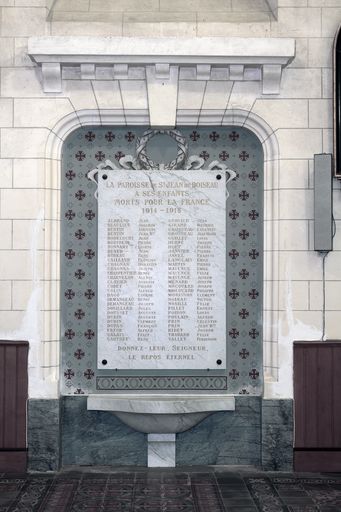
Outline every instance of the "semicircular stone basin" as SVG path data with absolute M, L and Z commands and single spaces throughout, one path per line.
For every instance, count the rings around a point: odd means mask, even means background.
M 184 432 L 197 424 L 212 413 L 220 411 L 235 411 L 235 397 L 219 394 L 150 394 L 142 393 L 137 395 L 125 394 L 115 394 L 111 395 L 105 394 L 89 395 L 87 401 L 87 410 L 94 410 L 112 412 L 124 423 L 138 431 L 150 434 L 156 433 L 161 434 Z

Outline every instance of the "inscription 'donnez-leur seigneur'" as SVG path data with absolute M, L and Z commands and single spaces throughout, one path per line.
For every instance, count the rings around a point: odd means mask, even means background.
M 98 176 L 98 365 L 101 368 L 140 370 L 162 369 L 169 370 L 197 370 L 225 368 L 226 360 L 226 258 L 225 254 L 226 240 L 226 177 L 224 171 L 122 171 L 100 170 Z

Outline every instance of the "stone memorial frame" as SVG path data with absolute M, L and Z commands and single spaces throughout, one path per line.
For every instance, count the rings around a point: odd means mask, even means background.
M 268 178 L 274 177 L 265 171 L 268 169 L 269 171 L 269 167 L 276 168 L 276 163 L 277 165 L 276 159 L 267 160 L 267 156 L 265 152 L 264 172 L 265 172 L 264 178 L 265 176 L 265 190 L 266 188 L 265 197 L 265 208 L 269 203 L 268 199 L 270 195 L 268 189 L 267 191 L 267 186 L 269 186 L 269 182 Z M 251 128 L 246 124 L 251 124 L 249 118 L 249 123 L 244 122 L 239 124 L 236 123 L 237 115 L 237 111 L 234 111 L 234 116 L 231 122 L 227 122 L 226 125 L 234 126 L 239 126 L 243 125 L 249 129 Z M 166 379 L 159 379 L 158 385 L 158 389 L 169 389 L 170 384 L 167 376 Z M 215 389 L 224 389 L 225 385 L 224 384 L 224 378 L 222 381 L 218 375 L 217 376 L 218 380 L 216 380 L 215 385 Z M 269 144 L 273 138 L 271 135 L 269 139 L 269 137 L 265 135 L 265 130 L 262 134 L 264 139 L 263 148 L 264 150 L 264 143 Z M 88 119 L 88 124 L 94 125 L 94 117 L 93 113 Z M 268 290 L 264 290 L 264 302 L 268 299 L 269 295 L 267 293 L 269 288 L 266 289 Z M 189 377 L 188 384 L 193 388 L 193 378 Z M 141 383 L 142 385 L 141 379 L 146 382 L 147 377 L 145 378 L 141 377 L 138 385 L 141 390 Z M 269 259 L 265 257 L 265 269 L 268 268 Z M 246 113 L 238 112 L 240 116 L 240 120 L 242 120 Z M 269 311 L 265 310 L 264 312 L 264 316 L 269 316 Z M 200 386 L 197 381 L 194 386 L 198 386 L 198 389 L 202 388 Z M 266 243 L 269 239 L 269 233 L 265 242 Z M 276 256 L 273 251 L 271 250 L 272 256 Z M 265 225 L 269 226 L 268 222 L 264 222 Z M 174 381 L 176 386 L 178 386 L 177 381 Z M 104 124 L 112 125 L 109 122 Z M 269 224 L 271 227 L 275 227 L 274 225 Z M 73 130 L 68 131 L 68 135 Z M 102 118 L 102 126 L 103 124 L 103 116 Z M 264 328 L 266 328 L 266 324 L 264 324 Z M 82 121 L 82 127 L 84 124 Z M 271 326 L 274 326 L 273 322 Z M 194 379 L 194 380 L 198 381 L 198 379 Z M 107 381 L 107 387 L 109 384 Z M 251 131 L 255 131 L 251 129 Z M 269 232 L 267 228 L 268 234 Z M 65 141 L 65 135 L 64 138 Z M 266 216 L 266 211 L 265 214 Z M 265 249 L 266 251 L 266 246 Z M 137 380 L 135 383 L 136 384 Z
M 277 361 L 277 349 L 278 329 L 276 301 L 277 292 L 276 277 L 278 273 L 278 251 L 276 245 L 277 219 L 276 212 L 278 208 L 276 191 L 278 180 L 278 147 L 275 135 L 267 124 L 258 116 L 242 110 L 226 111 L 223 125 L 238 126 L 244 126 L 256 134 L 262 144 L 264 155 L 264 177 L 265 181 L 264 202 L 264 250 L 264 283 L 268 285 L 264 287 L 263 323 L 264 327 L 265 382 L 276 379 L 278 366 Z M 133 124 L 139 126 L 148 124 L 148 112 L 125 112 L 125 116 L 116 112 L 83 110 L 67 116 L 59 122 L 51 133 L 47 142 L 46 151 L 49 181 L 46 188 L 46 204 L 50 206 L 50 219 L 56 210 L 55 205 L 59 201 L 60 189 L 59 171 L 60 167 L 62 146 L 63 142 L 72 131 L 81 126 L 92 125 L 120 125 Z M 46 315 L 45 331 L 47 339 L 51 339 L 50 331 L 54 329 L 59 320 L 59 311 L 49 311 Z M 52 256 L 52 264 L 55 268 L 55 274 L 58 279 L 57 271 L 59 264 L 59 252 L 46 249 L 47 260 Z M 191 113 L 187 114 L 183 113 L 178 118 L 178 124 L 191 125 Z M 53 234 L 52 246 L 58 250 L 60 235 L 58 231 Z M 49 293 L 45 293 L 44 309 L 49 310 Z M 217 118 L 216 123 L 213 114 L 210 119 L 214 125 L 219 123 Z M 51 240 L 46 240 L 46 248 L 51 247 Z M 50 275 L 51 268 L 46 267 L 47 275 Z M 54 286 L 49 292 L 57 293 Z

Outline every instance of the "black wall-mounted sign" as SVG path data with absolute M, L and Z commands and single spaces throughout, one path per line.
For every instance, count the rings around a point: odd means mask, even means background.
M 334 73 L 333 77 L 334 87 L 334 171 L 335 177 L 341 179 L 341 25 L 340 25 L 335 37 L 334 46 L 334 67 L 333 71 Z

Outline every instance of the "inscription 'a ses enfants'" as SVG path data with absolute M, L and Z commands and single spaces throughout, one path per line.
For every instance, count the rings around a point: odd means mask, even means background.
M 113 188 L 119 190 L 135 189 L 135 196 L 129 199 L 117 197 L 113 201 L 114 206 L 141 206 L 146 208 L 150 207 L 154 207 L 154 213 L 158 207 L 163 206 L 181 208 L 181 206 L 198 205 L 209 205 L 209 198 L 201 197 L 191 197 L 191 189 L 204 189 L 208 188 L 213 189 L 218 189 L 219 185 L 217 182 L 209 182 L 205 181 L 193 182 L 182 181 L 174 182 L 157 182 L 153 184 L 151 181 L 136 181 L 132 182 L 124 181 L 117 182 L 109 181 L 104 185 L 108 188 Z M 170 209 L 169 213 L 173 213 Z

